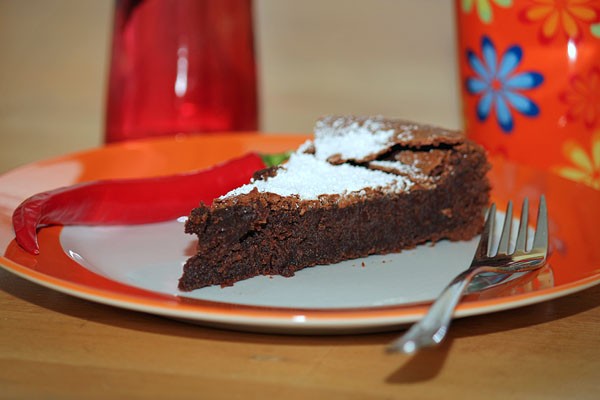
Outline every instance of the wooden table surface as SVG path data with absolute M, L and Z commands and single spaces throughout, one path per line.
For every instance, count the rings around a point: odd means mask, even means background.
M 410 356 L 384 354 L 384 348 L 399 332 L 340 336 L 292 336 L 244 333 L 203 327 L 88 302 L 44 288 L 0 270 L 0 398 L 58 398 L 63 399 L 100 398 L 163 398 L 384 399 L 399 398 L 422 399 L 458 398 L 521 399 L 597 399 L 600 385 L 600 285 L 566 297 L 514 310 L 456 320 L 443 346 Z
M 88 399 L 138 398 L 383 399 L 399 398 L 420 399 L 597 399 L 600 392 L 600 285 L 562 298 L 514 310 L 456 320 L 443 346 L 411 356 L 384 354 L 385 345 L 401 332 L 340 336 L 289 336 L 245 333 L 208 328 L 88 302 L 41 287 L 0 269 L 0 398 Z M 260 0 L 258 4 L 260 49 L 262 54 L 263 126 L 268 130 L 307 132 L 314 118 L 325 112 L 378 112 L 407 116 L 454 127 L 459 121 L 452 45 L 451 2 L 381 2 L 376 9 L 366 0 L 346 9 L 344 1 L 310 2 Z M 0 173 L 18 165 L 98 145 L 101 141 L 104 84 L 111 3 L 62 0 L 21 2 L 14 0 L 1 2 L 0 69 Z M 322 40 L 332 20 L 336 23 L 339 40 Z M 419 29 L 419 47 L 412 44 L 410 33 Z M 369 55 L 357 58 L 357 45 Z M 365 24 L 375 29 L 356 29 Z M 312 62 L 321 56 L 322 64 Z

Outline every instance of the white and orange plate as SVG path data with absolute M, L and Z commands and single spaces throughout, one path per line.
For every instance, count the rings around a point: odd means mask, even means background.
M 21 201 L 34 193 L 89 180 L 157 176 L 203 168 L 250 151 L 272 153 L 293 149 L 307 139 L 306 135 L 231 134 L 198 135 L 146 140 L 114 145 L 27 165 L 0 176 L 0 266 L 24 278 L 54 290 L 96 302 L 201 324 L 242 330 L 307 334 L 352 333 L 394 329 L 422 318 L 430 303 L 454 275 L 468 265 L 478 239 L 467 242 L 438 242 L 434 247 L 428 244 L 397 254 L 370 257 L 302 270 L 293 277 L 261 276 L 237 283 L 229 288 L 210 287 L 188 292 L 178 292 L 177 283 L 184 262 L 193 252 L 196 238 L 184 233 L 182 219 L 156 224 L 102 227 L 78 226 L 42 228 L 39 232 L 40 255 L 34 256 L 22 250 L 15 242 L 11 222 L 12 212 Z M 499 159 L 492 159 L 493 200 L 501 207 L 510 199 L 518 203 L 526 196 L 535 204 L 541 193 L 546 195 L 549 207 L 551 252 L 548 265 L 536 273 L 523 275 L 505 284 L 467 295 L 457 309 L 456 318 L 514 308 L 564 296 L 600 283 L 600 251 L 595 234 L 600 218 L 600 192 L 545 172 L 534 170 Z

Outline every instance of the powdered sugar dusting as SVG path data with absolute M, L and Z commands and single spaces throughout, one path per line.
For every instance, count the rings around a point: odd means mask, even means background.
M 346 118 L 340 117 L 338 118 L 327 118 L 317 121 L 314 132 L 315 135 L 314 144 L 316 150 L 315 155 L 318 159 L 325 160 L 334 155 L 340 155 L 343 159 L 356 160 L 360 160 L 371 155 L 383 152 L 393 144 L 392 139 L 395 133 L 395 129 L 385 129 L 384 124 L 376 117 L 370 118 L 360 122 L 354 121 L 349 124 Z
M 347 195 L 352 194 L 361 196 L 361 191 L 369 188 L 383 190 L 397 193 L 407 191 L 413 184 L 410 180 L 396 175 L 347 164 L 332 165 L 309 154 L 294 153 L 285 165 L 280 168 L 275 176 L 264 180 L 258 180 L 233 190 L 220 198 L 226 198 L 248 193 L 255 188 L 260 192 L 277 194 L 281 196 L 297 196 L 302 200 L 316 200 L 319 196 L 330 194 Z
M 369 166 L 384 168 L 399 174 L 418 176 L 426 177 L 419 168 L 413 165 L 403 163 L 399 161 L 376 160 L 369 163 Z

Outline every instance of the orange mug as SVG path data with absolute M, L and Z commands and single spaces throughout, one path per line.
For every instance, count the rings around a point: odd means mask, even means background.
M 455 0 L 458 34 L 458 58 L 465 129 L 468 135 L 486 147 L 490 153 L 503 155 L 518 162 L 551 170 L 563 176 L 600 189 L 600 0 Z

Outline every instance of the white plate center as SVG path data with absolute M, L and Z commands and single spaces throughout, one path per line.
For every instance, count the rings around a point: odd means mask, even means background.
M 427 244 L 397 254 L 379 255 L 301 270 L 293 277 L 261 276 L 239 282 L 233 286 L 223 288 L 216 286 L 199 289 L 191 292 L 182 292 L 177 289 L 178 280 L 182 272 L 182 266 L 195 249 L 196 237 L 183 233 L 183 222 L 172 221 L 164 223 L 133 226 L 101 227 L 64 227 L 61 236 L 61 243 L 65 251 L 70 257 L 89 270 L 121 283 L 157 292 L 206 300 L 257 306 L 303 308 L 329 308 L 372 307 L 384 305 L 402 305 L 434 299 L 449 281 L 459 272 L 468 266 L 477 245 L 478 237 L 470 241 L 460 242 L 439 241 L 435 246 Z

